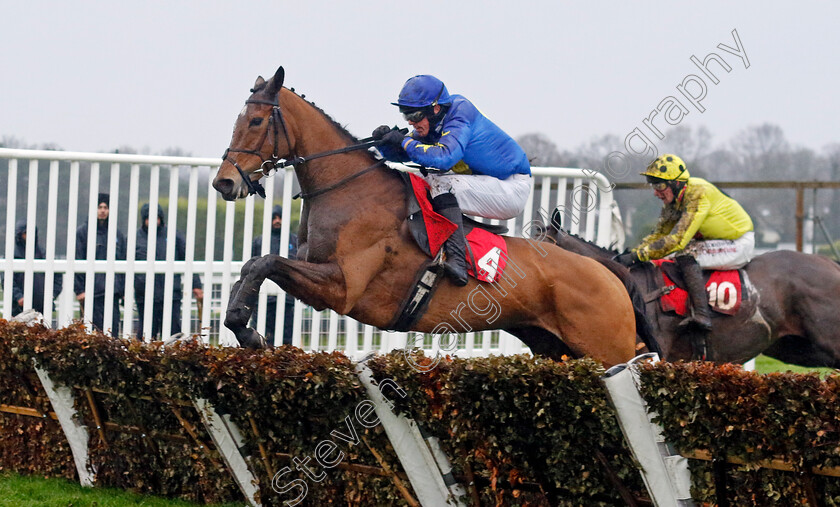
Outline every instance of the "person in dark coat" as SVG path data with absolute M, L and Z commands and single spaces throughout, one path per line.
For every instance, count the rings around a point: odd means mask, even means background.
M 105 297 L 105 273 L 96 273 L 94 277 L 94 290 L 92 297 L 88 298 L 85 292 L 86 280 L 86 273 L 75 273 L 74 282 L 74 290 L 77 299 L 81 305 L 92 304 L 92 323 L 98 329 L 103 331 L 104 321 Z M 109 207 L 109 193 L 100 193 L 98 197 L 95 249 L 95 260 L 107 260 L 108 241 Z M 118 335 L 120 327 L 120 301 L 124 298 L 125 274 L 115 274 L 114 285 L 112 320 L 112 335 Z M 76 238 L 76 260 L 87 260 L 88 224 L 84 223 L 77 229 Z M 127 239 L 122 231 L 116 230 L 115 260 L 126 260 Z
M 272 211 L 272 216 L 269 254 L 279 255 L 281 242 L 282 224 L 282 206 L 276 204 Z M 267 296 L 266 320 L 266 342 L 274 346 L 274 335 L 277 312 L 277 296 L 271 296 Z M 285 298 L 285 312 L 283 332 L 283 345 L 292 345 L 294 298 L 287 294 Z M 289 232 L 288 259 L 295 259 L 297 254 L 298 239 L 296 234 Z M 263 236 L 258 236 L 252 242 L 252 256 L 261 256 L 262 252 Z M 258 307 L 255 307 L 252 320 L 256 319 Z
M 12 316 L 20 314 L 24 309 L 24 293 L 25 273 L 16 271 L 13 275 L 13 289 Z M 42 314 L 44 313 L 44 302 L 45 274 L 36 272 L 33 276 L 32 308 Z M 19 220 L 15 227 L 15 240 L 14 259 L 24 259 L 26 254 L 27 224 L 25 220 Z M 37 228 L 35 228 L 35 238 L 34 259 L 46 259 L 46 254 L 43 248 L 38 243 L 38 235 Z M 62 291 L 62 275 L 57 272 L 54 276 L 53 295 L 54 300 Z M 51 316 L 45 316 L 48 322 L 51 321 Z
M 134 290 L 139 317 L 138 338 L 143 340 L 145 294 L 147 290 L 153 290 L 152 333 L 153 339 L 159 337 L 162 329 L 165 275 L 156 273 L 152 287 L 146 287 L 146 274 L 137 274 L 135 278 Z M 141 208 L 141 219 L 144 225 L 137 230 L 135 260 L 147 260 L 149 220 L 149 204 L 145 203 Z M 173 279 L 171 334 L 181 333 L 181 303 L 183 295 L 181 276 L 176 274 Z M 155 260 L 166 260 L 167 229 L 164 222 L 163 208 L 158 204 Z M 175 260 L 186 260 L 186 243 L 182 234 L 176 230 L 175 237 Z M 193 278 L 193 294 L 197 300 L 203 300 L 203 287 L 199 277 L 196 273 Z

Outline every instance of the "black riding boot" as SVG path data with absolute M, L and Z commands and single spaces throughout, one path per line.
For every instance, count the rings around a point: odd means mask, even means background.
M 456 286 L 465 286 L 468 282 L 468 277 L 466 261 L 466 240 L 463 232 L 461 211 L 454 194 L 446 193 L 437 196 L 432 199 L 433 208 L 438 213 L 453 223 L 458 227 L 444 244 L 445 260 L 444 269 Z
M 683 328 L 690 328 L 693 348 L 693 359 L 707 360 L 706 339 L 712 329 L 711 314 L 703 276 L 702 269 L 691 255 L 676 256 L 676 262 L 680 269 L 686 285 L 691 305 L 691 315 L 678 325 Z

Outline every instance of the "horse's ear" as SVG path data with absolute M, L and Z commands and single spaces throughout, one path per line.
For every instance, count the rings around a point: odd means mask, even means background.
M 253 87 L 251 91 L 253 92 L 258 90 L 265 86 L 266 82 L 262 76 L 258 76 Z
M 283 85 L 284 79 L 284 70 L 282 66 L 280 66 L 271 80 L 268 91 L 269 95 L 273 95 L 277 94 Z

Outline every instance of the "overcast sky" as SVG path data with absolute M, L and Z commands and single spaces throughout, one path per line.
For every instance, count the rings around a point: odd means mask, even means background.
M 451 93 L 462 93 L 513 137 L 535 132 L 544 133 L 562 149 L 570 149 L 608 132 L 624 138 L 669 95 L 689 106 L 682 125 L 709 127 L 715 143 L 722 143 L 747 126 L 770 122 L 780 125 L 792 143 L 817 149 L 840 140 L 838 65 L 840 4 L 833 2 L 662 2 L 456 1 L 197 1 L 76 1 L 0 0 L 0 136 L 13 136 L 31 144 L 53 142 L 71 151 L 109 151 L 124 144 L 154 153 L 177 146 L 197 156 L 220 156 L 229 143 L 232 125 L 258 74 L 269 78 L 280 64 L 286 68 L 286 85 L 304 94 L 360 138 L 380 124 L 404 123 L 391 103 L 408 77 L 426 72 L 443 79 Z M 701 114 L 676 89 L 690 73 L 704 78 L 708 88 Z M 720 81 L 716 86 L 689 59 L 693 55 L 702 60 L 714 51 L 733 69 L 727 73 L 714 63 L 709 66 Z M 721 44 L 737 48 L 732 31 L 736 29 L 749 63 L 716 47 Z

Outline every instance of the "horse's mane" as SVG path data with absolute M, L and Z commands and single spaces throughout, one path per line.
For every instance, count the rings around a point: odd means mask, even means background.
M 597 249 L 606 255 L 614 256 L 618 253 L 617 250 L 607 248 L 599 245 L 580 236 L 567 231 L 561 228 L 557 228 L 559 234 L 565 235 L 573 238 L 578 241 L 582 242 Z
M 304 94 L 298 94 L 294 88 L 288 88 L 288 90 L 303 100 L 328 119 L 339 132 L 341 134 L 354 144 L 358 143 L 359 139 L 349 132 L 344 125 L 340 124 L 322 109 L 313 102 L 306 99 Z
M 313 102 L 306 99 L 304 94 L 298 94 L 294 88 L 285 88 L 289 91 L 308 104 L 323 116 L 330 121 L 330 122 L 338 131 L 344 137 L 353 144 L 357 144 L 360 140 L 347 130 L 345 126 L 341 125 L 322 109 Z M 260 85 L 251 89 L 251 92 L 255 94 L 263 91 L 268 86 L 268 80 Z

